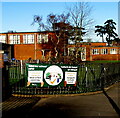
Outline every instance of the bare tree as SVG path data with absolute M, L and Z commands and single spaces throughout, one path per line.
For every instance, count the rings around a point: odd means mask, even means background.
M 83 36 L 88 34 L 91 30 L 91 27 L 93 23 L 94 22 L 92 18 L 90 18 L 90 17 L 92 10 L 92 6 L 91 8 L 88 2 L 79 2 L 75 3 L 72 7 L 67 7 L 67 9 L 70 15 L 70 22 L 73 27 L 75 27 L 72 29 L 74 29 L 72 33 L 72 38 L 70 39 L 74 40 L 75 44 L 75 49 L 76 55 L 75 53 L 77 59 L 78 52 L 78 48 L 79 50 L 78 45 L 80 44 L 77 44 L 81 41 L 83 41 Z
M 70 21 L 72 25 L 72 26 L 80 28 L 84 28 L 86 32 L 86 34 L 91 31 L 91 27 L 94 21 L 91 17 L 92 16 L 90 16 L 92 12 L 92 8 L 89 4 L 88 2 L 79 2 L 75 3 L 72 7 L 67 7 L 69 13 L 71 18 Z
M 63 44 L 65 44 L 65 40 L 71 39 L 72 40 L 75 42 L 75 55 L 77 59 L 78 51 L 79 44 L 78 43 L 84 39 L 82 37 L 90 31 L 91 24 L 93 23 L 93 19 L 90 18 L 91 11 L 92 9 L 87 2 L 78 2 L 73 5 L 73 7 L 68 7 L 68 12 L 67 14 L 65 13 L 59 15 L 55 14 L 52 13 L 47 16 L 47 24 L 43 24 L 42 21 L 42 17 L 40 16 L 35 16 L 34 18 L 34 22 L 39 24 L 39 29 L 43 29 L 45 30 L 54 32 L 54 34 L 56 38 L 53 38 L 51 35 L 51 41 L 54 47 L 55 54 L 55 58 L 57 58 L 59 54 L 59 49 L 62 47 L 60 46 L 65 47 L 65 45 L 61 45 L 60 41 L 63 39 L 64 39 Z M 65 53 L 65 50 L 64 51 Z
M 34 15 L 33 21 L 31 25 L 34 25 L 36 23 L 39 25 L 38 28 L 39 31 L 43 30 L 45 26 L 44 27 L 44 23 L 42 21 L 43 17 L 42 19 L 42 16 L 36 15 Z
M 57 58 L 59 51 L 57 51 L 61 48 L 63 48 L 63 45 L 60 45 L 66 43 L 65 39 L 66 40 L 67 40 L 66 37 L 66 32 L 67 32 L 69 27 L 70 27 L 68 20 L 69 16 L 69 14 L 63 14 L 57 15 L 53 14 L 49 14 L 47 20 L 47 21 L 49 25 L 48 27 L 53 29 L 50 29 L 55 33 L 56 39 L 55 41 L 52 36 L 51 39 L 51 40 L 54 46 L 55 54 L 55 58 Z M 60 43 L 60 41 L 63 41 L 63 43 Z
M 60 44 L 64 44 L 66 42 L 65 40 L 67 40 L 66 37 L 66 33 L 68 29 L 70 26 L 68 21 L 69 15 L 70 14 L 64 14 L 64 13 L 59 15 L 51 13 L 51 15 L 50 13 L 47 17 L 47 24 L 43 24 L 42 21 L 42 17 L 40 16 L 35 15 L 34 18 L 33 24 L 36 23 L 39 25 L 39 29 L 44 29 L 46 31 L 50 31 L 54 33 L 54 37 L 52 33 L 50 36 L 50 38 L 52 43 L 54 47 L 55 54 L 55 58 L 59 57 L 58 56 L 59 51 L 62 46 L 63 49 L 63 45 Z M 60 43 L 61 40 L 63 40 L 65 41 L 62 43 Z

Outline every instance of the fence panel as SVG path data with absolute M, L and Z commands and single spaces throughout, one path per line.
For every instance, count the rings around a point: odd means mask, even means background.
M 67 94 L 82 93 L 94 91 L 98 91 L 101 90 L 101 89 L 109 86 L 116 82 L 120 81 L 120 63 L 107 63 L 103 64 L 99 63 L 81 63 L 79 66 L 78 77 L 77 81 L 77 85 L 75 86 L 64 86 L 62 87 L 58 85 L 59 86 L 49 87 L 36 87 L 38 86 L 31 87 L 27 87 L 26 74 L 25 62 L 24 63 L 20 61 L 19 62 L 15 62 L 10 64 L 8 68 L 9 72 L 9 85 L 11 86 L 12 90 L 12 94 L 29 95 L 34 95 L 39 94 L 37 95 L 54 94 Z

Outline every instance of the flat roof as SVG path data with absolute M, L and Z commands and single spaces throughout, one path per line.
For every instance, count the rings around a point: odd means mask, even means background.
M 22 33 L 44 33 L 53 32 L 51 31 L 39 31 L 27 32 L 21 32 L 13 31 L 10 31 L 1 33 L 0 34 L 9 34 Z

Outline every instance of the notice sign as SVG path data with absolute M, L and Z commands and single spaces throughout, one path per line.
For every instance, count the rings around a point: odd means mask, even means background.
M 58 66 L 57 65 L 53 65 L 49 67 L 48 67 L 45 72 L 44 74 L 44 78 L 46 82 L 50 85 L 55 86 L 53 85 L 57 85 L 62 81 L 63 77 L 63 73 L 62 69 Z
M 26 74 L 27 86 L 35 86 L 40 87 L 57 86 L 72 86 L 76 84 L 78 71 L 78 66 L 65 64 L 53 64 L 55 65 L 49 64 L 28 64 L 30 63 L 26 64 Z M 66 84 L 66 85 L 64 84 L 65 82 Z
M 39 83 L 43 82 L 43 71 L 28 71 L 28 82 L 33 83 Z
M 68 84 L 75 84 L 76 82 L 77 76 L 77 72 L 65 72 L 65 80 L 67 83 Z

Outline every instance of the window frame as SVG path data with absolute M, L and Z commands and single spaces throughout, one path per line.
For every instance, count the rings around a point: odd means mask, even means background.
M 99 53 L 99 49 L 92 49 L 92 54 L 94 55 L 98 55 Z
M 6 35 L 0 35 L 0 42 L 2 43 L 6 43 Z M 3 37 L 4 37 L 4 38 L 3 39 Z
M 41 44 L 44 43 L 48 43 L 48 34 L 38 34 L 37 37 L 37 43 Z
M 14 35 L 10 35 L 9 38 L 10 44 L 20 44 L 20 35 L 12 34 Z
M 34 44 L 35 35 L 33 34 L 24 34 L 23 37 L 23 44 Z
M 108 49 L 104 48 L 105 49 L 101 49 L 101 54 L 108 54 Z
M 110 54 L 117 54 L 117 49 L 115 48 L 111 48 L 110 50 Z

